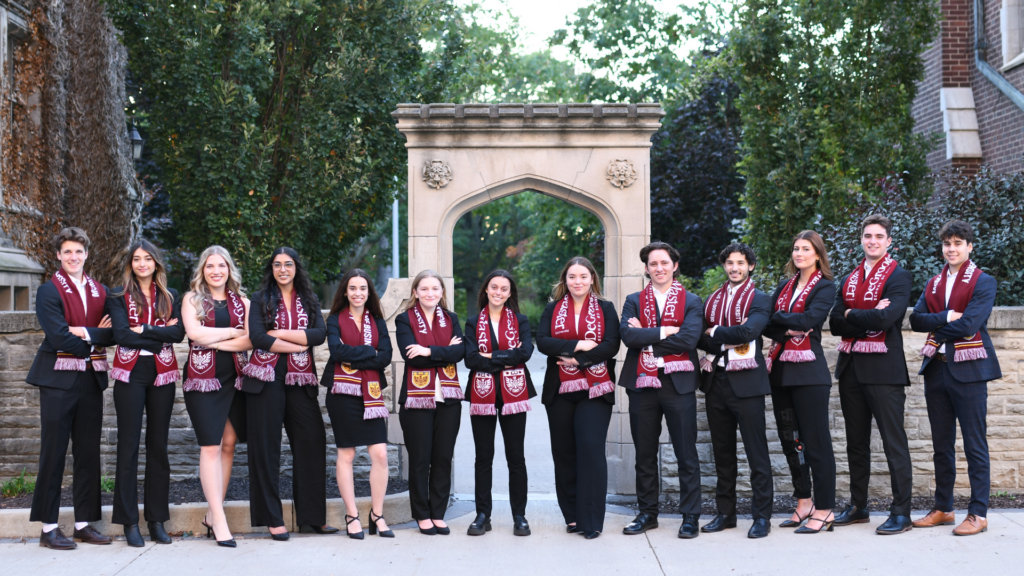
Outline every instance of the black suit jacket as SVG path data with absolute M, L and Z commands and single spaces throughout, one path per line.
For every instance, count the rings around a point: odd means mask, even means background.
M 910 318 L 912 329 L 917 332 L 933 332 L 937 343 L 947 345 L 947 351 L 952 356 L 951 347 L 956 340 L 972 336 L 980 331 L 988 358 L 962 362 L 948 361 L 949 371 L 956 380 L 964 383 L 996 380 L 1003 376 L 987 328 L 987 321 L 994 305 L 997 283 L 993 277 L 980 271 L 980 276 L 975 287 L 972 297 L 961 318 L 951 323 L 947 323 L 947 310 L 933 314 L 928 312 L 926 295 L 922 294 L 914 308 Z M 935 357 L 925 357 L 918 374 L 923 374 L 927 365 Z
M 132 331 L 130 327 L 126 305 L 123 294 L 109 293 L 107 306 L 112 324 L 113 337 L 116 344 L 128 348 L 144 350 L 157 355 L 165 344 L 172 344 L 181 342 L 185 336 L 185 330 L 182 322 L 179 295 L 174 289 L 167 288 L 173 299 L 172 318 L 177 319 L 178 323 L 173 326 L 156 326 L 145 324 L 142 334 Z
M 500 374 L 501 370 L 523 364 L 526 377 L 529 399 L 537 395 L 529 369 L 524 365 L 532 356 L 534 347 L 528 318 L 522 314 L 516 313 L 519 329 L 520 347 L 512 350 L 494 350 L 490 359 L 481 356 L 477 336 L 477 320 L 468 320 L 465 327 L 464 343 L 466 348 L 465 365 L 471 370 L 465 390 L 465 401 L 470 402 L 470 387 L 477 371 L 489 372 L 495 376 L 495 383 L 500 382 Z M 489 320 L 487 323 L 491 341 L 496 348 L 498 339 Z M 501 395 L 497 394 L 496 406 L 501 406 Z
M 707 352 L 713 367 L 711 372 L 700 372 L 700 390 L 706 394 L 711 388 L 716 370 L 723 370 L 735 395 L 741 398 L 765 395 L 771 392 L 769 380 L 762 348 L 761 334 L 769 323 L 771 307 L 771 301 L 767 294 L 756 288 L 753 299 L 745 323 L 734 326 L 719 326 L 714 332 L 714 336 L 710 336 L 703 331 L 710 327 L 705 320 L 697 347 Z M 755 341 L 757 368 L 730 372 L 718 366 L 719 359 L 725 356 L 727 365 L 728 359 L 722 346 L 743 344 Z
M 557 361 L 560 356 L 571 357 L 577 360 L 581 370 L 602 362 L 607 362 L 609 373 L 613 382 L 616 380 L 615 361 L 614 357 L 618 352 L 620 343 L 618 315 L 612 303 L 601 299 L 599 303 L 601 308 L 605 324 L 603 341 L 590 351 L 574 351 L 579 340 L 568 340 L 554 337 L 550 334 L 553 312 L 556 302 L 549 302 L 545 308 L 539 323 L 537 335 L 537 349 L 548 357 L 542 393 L 542 403 L 549 404 L 557 396 L 560 383 Z M 601 397 L 611 404 L 615 402 L 614 393 L 608 393 Z
M 264 293 L 260 291 L 253 294 L 250 303 L 248 315 L 248 323 L 249 337 L 254 349 L 268 351 L 278 339 L 270 336 L 266 333 L 274 327 L 274 317 L 266 318 L 264 312 Z M 317 370 L 313 352 L 313 348 L 320 345 L 326 340 L 327 332 L 319 302 L 315 300 L 311 303 L 302 302 L 309 318 L 308 327 L 304 330 L 307 340 L 307 344 L 310 348 L 309 352 L 314 377 Z M 256 378 L 244 376 L 242 385 L 242 392 L 259 394 L 266 383 Z M 275 369 L 276 375 L 287 369 L 286 358 L 280 357 Z M 310 396 L 315 397 L 318 393 L 318 386 L 304 386 Z
M 790 339 L 786 334 L 787 330 L 807 331 L 813 329 L 808 338 L 815 357 L 814 362 L 774 362 L 769 378 L 773 386 L 831 385 L 832 380 L 821 344 L 822 327 L 833 305 L 835 297 L 835 286 L 832 281 L 822 278 L 815 286 L 807 298 L 804 313 L 773 312 L 769 323 L 764 332 L 765 336 L 779 343 L 784 343 Z M 781 282 L 772 295 L 771 304 L 774 310 L 774 305 L 789 278 Z
M 430 357 L 424 357 L 408 358 L 406 348 L 417 343 L 414 332 L 410 324 L 407 311 L 402 311 L 395 317 L 396 331 L 396 338 L 400 353 L 407 367 L 418 368 L 439 368 L 461 362 L 465 356 L 465 343 L 449 346 L 430 346 L 431 352 Z M 457 315 L 449 311 L 444 310 L 452 324 L 452 337 L 464 338 L 464 336 Z M 399 403 L 404 406 L 407 396 L 407 383 L 405 377 L 405 371 L 403 371 Z M 458 399 L 450 398 L 445 400 L 446 405 L 458 403 Z
M 80 358 L 88 358 L 93 345 L 103 347 L 114 345 L 113 329 L 87 327 L 92 342 L 90 343 L 70 333 L 64 314 L 63 303 L 56 287 L 49 280 L 38 287 L 36 298 L 36 315 L 45 335 L 26 379 L 27 384 L 67 390 L 73 386 L 78 374 L 77 371 L 54 371 L 58 350 L 68 353 Z M 95 371 L 95 380 L 101 391 L 108 387 L 108 377 L 106 371 Z M 109 299 L 106 299 L 104 314 L 109 315 Z
M 678 394 L 694 392 L 698 386 L 699 359 L 697 353 L 697 347 L 703 324 L 703 305 L 700 297 L 692 292 L 686 292 L 684 319 L 678 333 L 661 340 L 660 335 L 662 310 L 657 311 L 658 327 L 646 328 L 633 328 L 628 325 L 628 320 L 639 315 L 639 292 L 629 295 L 623 305 L 619 329 L 621 340 L 628 347 L 618 384 L 628 389 L 636 390 L 637 367 L 641 350 L 645 347 L 653 345 L 653 354 L 657 357 L 686 352 L 695 368 L 693 372 L 675 372 L 669 375 Z
M 833 336 L 863 338 L 870 331 L 884 331 L 887 353 L 840 353 L 835 372 L 836 380 L 852 364 L 858 382 L 865 384 L 910 385 L 902 335 L 902 324 L 910 301 L 913 279 L 910 273 L 897 265 L 885 284 L 879 299 L 890 299 L 890 305 L 884 309 L 852 309 L 845 316 L 847 308 L 843 296 L 843 289 L 849 275 L 844 276 L 837 285 L 835 300 L 830 316 L 830 331 Z
M 378 372 L 380 385 L 382 390 L 388 387 L 385 371 L 392 360 L 393 350 L 386 319 L 375 319 L 378 335 L 378 344 L 376 349 L 368 345 L 350 346 L 343 343 L 337 314 L 328 315 L 326 323 L 327 340 L 330 356 L 322 375 L 320 384 L 328 389 L 332 388 L 335 366 L 339 363 L 347 363 L 353 368 L 359 370 L 374 370 Z

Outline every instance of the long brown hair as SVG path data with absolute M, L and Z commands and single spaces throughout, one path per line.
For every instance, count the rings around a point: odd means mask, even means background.
M 487 289 L 491 280 L 497 277 L 501 277 L 507 279 L 510 284 L 509 296 L 505 303 L 507 307 L 517 314 L 520 313 L 517 286 L 514 279 L 510 273 L 503 269 L 496 269 L 486 276 L 482 284 L 478 294 L 478 308 L 482 310 L 488 306 L 489 300 L 487 293 Z
M 442 288 L 442 295 L 438 305 L 441 309 L 450 310 L 446 296 L 446 289 L 443 279 L 438 272 L 429 269 L 422 271 L 415 276 L 412 283 L 409 302 L 402 310 L 407 311 L 413 307 L 418 301 L 415 292 L 420 282 L 427 278 L 435 278 L 439 280 Z
M 791 252 L 797 240 L 806 240 L 811 243 L 818 257 L 817 263 L 817 267 L 826 279 L 833 280 L 833 275 L 830 269 L 827 251 L 823 240 L 819 234 L 812 230 L 804 230 L 797 234 L 793 239 L 791 243 Z M 798 274 L 799 270 L 793 261 L 791 257 L 784 267 L 784 274 L 791 276 Z
M 553 287 L 551 301 L 557 301 L 563 298 L 569 293 L 566 281 L 568 269 L 576 264 L 585 267 L 591 275 L 593 280 L 590 292 L 599 299 L 603 299 L 600 279 L 594 266 L 590 260 L 582 256 L 577 256 L 568 260 L 560 273 L 559 280 Z
M 351 279 L 355 277 L 359 277 L 366 280 L 368 287 L 368 296 L 364 308 L 375 318 L 383 320 L 384 316 L 380 300 L 373 283 L 367 272 L 361 269 L 357 268 L 351 270 L 344 275 L 337 288 L 334 295 L 330 311 L 330 315 L 335 315 L 339 313 L 350 305 L 347 296 L 347 288 Z
M 127 255 L 127 260 L 124 267 L 122 285 L 118 290 L 114 291 L 114 296 L 123 297 L 125 293 L 129 294 L 134 302 L 140 305 L 144 303 L 152 304 L 156 315 L 165 322 L 169 320 L 173 314 L 173 299 L 167 288 L 166 267 L 162 253 L 157 247 L 145 239 L 141 239 L 130 246 Z M 149 294 L 143 294 L 137 277 L 133 270 L 132 263 L 135 252 L 140 249 L 144 250 L 151 256 L 155 266 L 152 281 L 156 288 L 155 303 L 149 303 Z

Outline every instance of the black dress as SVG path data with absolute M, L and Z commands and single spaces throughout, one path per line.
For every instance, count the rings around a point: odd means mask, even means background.
M 184 392 L 185 405 L 195 431 L 198 444 L 202 446 L 220 445 L 226 423 L 230 420 L 238 438 L 238 442 L 246 442 L 246 413 L 244 396 L 234 388 L 239 375 L 236 371 L 233 352 L 217 351 L 216 353 L 216 377 L 220 383 L 220 389 L 212 392 L 200 392 L 196 391 Z M 226 300 L 215 300 L 215 328 L 226 328 L 232 326 Z M 187 377 L 187 361 L 183 371 L 183 382 Z

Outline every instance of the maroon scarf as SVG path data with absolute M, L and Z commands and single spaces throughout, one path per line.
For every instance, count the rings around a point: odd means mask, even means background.
M 151 283 L 148 300 L 145 304 L 145 321 L 143 321 L 140 306 L 131 298 L 131 293 L 126 287 L 124 296 L 130 329 L 145 324 L 153 326 L 166 326 L 165 320 L 155 314 L 155 307 L 157 287 L 155 283 Z M 161 386 L 172 383 L 178 380 L 180 376 L 176 358 L 171 344 L 165 343 L 159 353 L 155 355 L 155 361 L 157 376 L 153 386 Z M 140 350 L 117 345 L 115 352 L 113 367 L 110 372 L 111 377 L 115 380 L 128 383 L 132 371 L 140 355 Z
M 591 340 L 599 343 L 603 341 L 605 326 L 604 317 L 597 297 L 588 293 L 581 312 L 580 322 L 585 328 L 582 334 L 578 329 L 575 316 L 574 301 L 568 293 L 555 305 L 551 329 L 552 337 L 569 340 Z M 595 398 L 614 391 L 614 384 L 611 380 L 606 361 L 591 366 L 584 371 L 573 365 L 559 366 L 560 394 L 574 392 L 589 389 L 589 398 Z
M 513 311 L 506 306 L 502 310 L 498 328 L 498 345 L 496 349 L 490 335 L 490 320 L 487 307 L 481 310 L 476 326 L 479 351 L 483 353 L 491 353 L 495 350 L 510 350 L 516 348 L 520 343 L 518 319 Z M 515 414 L 531 410 L 524 364 L 520 364 L 510 369 L 503 369 L 500 374 L 503 406 L 502 415 Z M 470 415 L 496 415 L 496 394 L 493 374 L 477 370 L 470 391 Z
M 362 396 L 364 407 L 364 420 L 389 417 L 389 412 L 383 400 L 379 371 L 356 369 L 346 363 L 336 363 L 334 372 L 333 383 L 330 393 Z M 338 318 L 341 340 L 344 344 L 351 346 L 370 346 L 377 350 L 379 335 L 375 321 L 369 311 L 364 310 L 361 330 L 357 327 L 351 310 L 347 307 L 338 314 Z
M 926 303 L 930 313 L 938 313 L 948 310 L 962 313 L 966 308 L 973 295 L 974 290 L 981 273 L 973 261 L 969 260 L 961 266 L 956 276 L 954 285 L 950 293 L 948 305 L 944 301 L 949 264 L 944 266 L 939 275 L 930 280 L 925 289 Z M 980 332 L 970 337 L 956 340 L 953 344 L 954 348 L 953 361 L 960 362 L 988 358 Z M 929 333 L 922 354 L 927 357 L 933 357 L 939 346 L 933 333 Z
M 56 287 L 62 301 L 65 319 L 68 326 L 97 327 L 103 317 L 106 295 L 106 289 L 87 275 L 82 274 L 88 289 L 84 292 L 89 306 L 87 311 L 77 288 L 60 268 L 53 274 L 51 281 Z M 108 364 L 105 348 L 93 346 L 88 359 L 78 357 L 72 354 L 58 350 L 54 370 L 59 371 L 84 371 L 88 369 L 87 362 L 91 361 L 93 369 L 97 371 L 108 371 Z
M 309 324 L 309 318 L 295 289 L 291 296 L 291 312 L 285 307 L 283 296 L 279 301 L 274 321 L 274 330 L 305 330 Z M 309 350 L 301 352 L 288 353 L 287 370 L 285 385 L 318 385 L 313 369 L 312 356 Z M 272 382 L 275 378 L 275 370 L 280 354 L 256 349 L 253 353 L 250 361 L 245 367 L 243 373 L 247 376 L 266 382 Z
M 784 362 L 813 362 L 815 358 L 811 345 L 810 338 L 806 336 L 789 338 L 782 346 L 773 340 L 766 363 L 768 371 L 771 372 L 773 361 L 778 360 Z M 823 277 L 821 270 L 817 270 L 791 307 L 792 295 L 801 274 L 795 275 L 785 286 L 774 305 L 773 311 L 783 311 L 791 313 L 803 313 L 806 305 L 806 300 L 811 291 Z
M 710 296 L 705 304 L 704 313 L 705 320 L 709 327 L 722 326 L 728 327 L 742 324 L 749 313 L 756 290 L 752 279 L 748 277 L 744 283 L 738 287 L 731 303 L 731 307 L 727 309 L 729 283 L 727 282 Z M 727 361 L 726 366 L 726 371 L 739 371 L 757 368 L 756 357 Z M 701 370 L 708 372 L 713 371 L 712 361 L 707 354 L 701 361 Z M 747 354 L 749 344 L 743 344 L 736 348 L 738 354 Z
M 898 266 L 897 262 L 887 254 L 872 270 L 870 278 L 864 278 L 864 266 L 866 259 L 849 275 L 843 289 L 843 298 L 845 305 L 848 309 L 873 309 L 878 304 L 886 282 Z M 848 337 L 843 337 L 837 348 L 840 353 L 886 353 L 885 331 L 869 331 L 864 338 L 855 339 Z
M 407 399 L 405 405 L 407 409 L 435 409 L 435 385 L 440 381 L 442 395 L 446 399 L 463 399 L 464 395 L 458 381 L 456 366 L 452 364 L 439 368 L 413 368 L 406 362 Z M 409 321 L 413 329 L 417 344 L 424 347 L 437 346 L 446 347 L 450 345 L 453 331 L 453 325 L 445 310 L 438 306 L 435 310 L 432 325 L 428 325 L 425 313 L 418 302 L 407 311 Z
M 685 308 L 686 290 L 680 282 L 673 280 L 667 294 L 665 308 L 662 312 L 662 321 L 660 326 L 680 327 L 685 319 Z M 649 348 L 645 347 L 641 351 L 637 366 L 638 375 L 636 382 L 636 388 L 660 388 L 661 384 L 657 374 L 658 370 L 657 358 Z M 643 328 L 658 328 L 657 305 L 655 297 L 653 283 L 649 283 L 639 294 L 639 320 Z M 676 372 L 690 372 L 694 370 L 694 366 L 687 352 L 664 356 L 664 372 L 668 374 Z
M 204 347 L 190 340 L 190 348 L 185 381 L 182 388 L 183 392 L 211 392 L 219 390 L 221 386 L 216 376 L 216 350 Z M 245 307 L 243 299 L 232 291 L 227 290 L 228 297 L 229 327 L 244 330 Z M 247 360 L 246 352 L 234 352 L 233 357 L 237 374 L 235 388 L 240 390 L 242 386 L 242 377 Z M 201 325 L 215 327 L 215 310 L 212 306 L 203 321 Z

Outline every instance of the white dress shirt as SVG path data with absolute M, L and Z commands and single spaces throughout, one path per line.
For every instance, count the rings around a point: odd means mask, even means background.
M 948 303 L 952 290 L 954 286 L 957 274 L 950 269 L 947 273 L 945 291 L 944 303 L 948 308 Z M 951 322 L 951 317 L 952 309 L 947 312 L 947 324 Z M 939 348 L 938 352 L 944 354 L 945 352 L 945 344 L 942 344 Z
M 83 310 L 87 316 L 88 311 L 88 300 L 86 296 L 87 284 L 83 276 L 81 282 L 80 282 L 70 275 L 67 275 L 71 281 L 72 284 L 76 287 L 83 304 Z M 86 329 L 86 334 L 83 339 L 87 342 L 91 343 L 91 337 Z
M 665 293 L 663 293 L 654 286 L 653 291 L 655 297 L 657 309 L 659 313 L 663 313 L 664 311 L 667 299 L 667 289 Z M 661 357 L 656 357 L 658 368 L 664 368 L 664 359 Z M 660 329 L 660 334 L 659 338 L 663 341 L 666 337 L 665 328 L 663 325 Z M 653 346 L 649 346 L 648 350 L 653 353 Z
M 730 282 L 730 285 L 727 289 L 727 298 L 725 304 L 726 315 L 728 315 L 732 308 L 732 302 L 739 286 L 733 286 Z M 718 366 L 725 367 L 725 355 L 721 356 L 718 361 Z M 716 330 L 718 326 L 717 325 L 711 328 L 711 337 L 713 338 Z M 721 345 L 721 352 L 725 351 L 725 345 Z

